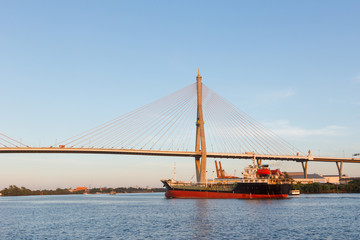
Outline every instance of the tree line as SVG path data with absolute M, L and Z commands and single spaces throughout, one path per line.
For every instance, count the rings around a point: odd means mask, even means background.
M 346 184 L 339 184 L 321 183 L 317 183 L 305 184 L 297 183 L 292 185 L 292 189 L 295 190 L 300 190 L 301 193 L 360 193 L 360 179 L 356 179 Z
M 64 189 L 58 188 L 55 190 L 31 190 L 24 187 L 18 187 L 15 185 L 10 185 L 9 187 L 2 190 L 0 192 L 4 196 L 18 196 L 37 195 L 59 195 L 72 194 L 76 194 L 69 191 L 69 189 Z
M 0 192 L 3 196 L 18 196 L 41 195 L 55 195 L 78 194 L 83 194 L 87 191 L 84 190 L 78 191 L 71 191 L 71 189 L 64 189 L 58 188 L 55 190 L 31 190 L 25 187 L 18 187 L 15 185 L 10 185 L 9 187 L 2 190 Z M 119 188 L 93 188 L 88 190 L 87 193 L 93 194 L 98 193 L 136 193 L 157 192 L 163 192 L 166 190 L 163 188 L 153 188 L 149 189 L 147 188 L 121 187 L 117 187 Z

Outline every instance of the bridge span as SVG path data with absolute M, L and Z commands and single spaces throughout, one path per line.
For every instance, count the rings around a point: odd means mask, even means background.
M 123 149 L 91 148 L 65 148 L 43 147 L 38 148 L 28 147 L 16 147 L 12 148 L 0 148 L 0 154 L 13 153 L 55 153 L 82 154 L 103 154 L 126 155 L 137 155 L 158 156 L 181 157 L 200 157 L 201 153 L 192 152 L 188 151 L 172 151 L 150 150 L 127 149 Z M 289 161 L 302 162 L 306 161 L 317 162 L 337 162 L 356 163 L 360 163 L 360 158 L 341 158 L 319 157 L 315 157 L 310 155 L 306 156 L 278 155 L 270 155 L 250 153 L 217 153 L 207 152 L 206 157 L 211 158 L 244 159 L 268 160 L 281 161 Z
M 18 141 L 0 133 L 0 154 L 19 153 L 103 154 L 143 155 L 154 156 L 181 157 L 194 157 L 197 182 L 205 182 L 207 158 L 249 159 L 256 160 L 259 165 L 263 160 L 300 162 L 304 172 L 304 177 L 307 178 L 307 167 L 309 162 L 335 162 L 341 179 L 343 163 L 360 163 L 360 158 L 314 157 L 309 150 L 307 154 L 302 152 L 227 101 L 203 84 L 199 70 L 196 82 L 165 97 L 117 118 L 79 134 L 50 147 L 30 147 Z
M 0 148 L 0 154 L 13 153 L 35 153 L 39 154 L 43 153 L 80 154 L 104 154 L 127 155 L 136 155 L 157 156 L 180 157 L 188 157 L 201 158 L 201 152 L 177 151 L 146 150 L 128 149 L 122 149 L 90 148 L 67 148 L 63 147 L 59 148 L 51 147 L 42 147 L 38 148 L 26 147 L 17 147 L 13 148 Z M 249 153 L 217 153 L 207 152 L 206 157 L 211 158 L 243 159 L 249 159 L 256 160 L 260 165 L 263 160 L 301 162 L 304 173 L 304 178 L 307 178 L 307 172 L 308 162 L 332 162 L 336 163 L 340 179 L 342 175 L 343 163 L 360 163 L 360 158 L 344 158 L 322 157 L 313 157 L 310 152 L 308 156 L 292 155 L 272 155 Z

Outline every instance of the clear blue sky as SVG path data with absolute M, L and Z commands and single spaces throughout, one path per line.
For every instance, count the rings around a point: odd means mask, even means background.
M 199 67 L 207 86 L 305 152 L 309 149 L 320 156 L 348 157 L 360 151 L 360 1 L 130 1 L 6 1 L 0 0 L 0 98 L 1 106 L 0 131 L 31 146 L 47 146 L 128 112 L 186 86 L 194 82 Z M 188 181 L 194 173 L 193 159 L 183 159 L 123 156 L 31 155 L 0 155 L 0 189 L 11 184 L 33 188 L 75 187 L 80 185 L 93 186 L 161 186 L 159 179 L 172 177 L 174 161 L 177 166 L 177 177 Z M 335 164 L 309 164 L 309 172 L 337 174 Z M 249 162 L 238 160 L 224 160 L 223 165 L 231 174 L 235 170 L 239 173 Z M 275 166 L 290 171 L 301 171 L 301 164 L 274 162 Z M 344 172 L 352 176 L 360 176 L 360 165 L 344 164 Z M 208 163 L 210 172 L 214 167 L 212 161 Z

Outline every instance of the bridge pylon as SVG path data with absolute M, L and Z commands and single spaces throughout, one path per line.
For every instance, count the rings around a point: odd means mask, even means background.
M 196 134 L 196 140 L 195 151 L 197 155 L 195 158 L 195 162 L 196 174 L 197 182 L 201 182 L 201 183 L 205 182 L 206 174 L 206 159 L 207 155 L 206 150 L 205 136 L 204 123 L 203 115 L 202 100 L 202 78 L 200 74 L 200 70 L 198 70 L 198 74 L 196 78 L 197 82 L 197 111 Z

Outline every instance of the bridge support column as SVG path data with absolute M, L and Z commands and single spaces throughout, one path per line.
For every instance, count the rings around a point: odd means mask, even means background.
M 339 166 L 339 162 L 336 162 L 337 167 L 339 175 L 339 179 L 340 181 L 342 177 L 342 173 L 343 163 L 341 160 L 340 164 Z
M 200 157 L 195 157 L 195 164 L 196 178 L 197 182 L 200 182 Z
M 200 74 L 200 69 L 196 78 L 197 82 L 197 111 L 196 134 L 196 140 L 195 149 L 196 153 L 201 155 L 201 157 L 200 156 L 195 157 L 195 161 L 197 180 L 198 182 L 205 183 L 206 181 L 206 164 L 207 158 L 206 147 L 205 138 L 204 121 L 203 117 L 202 100 L 202 78 Z
M 304 174 L 304 178 L 307 179 L 307 171 L 308 161 L 303 161 L 301 162 Z

